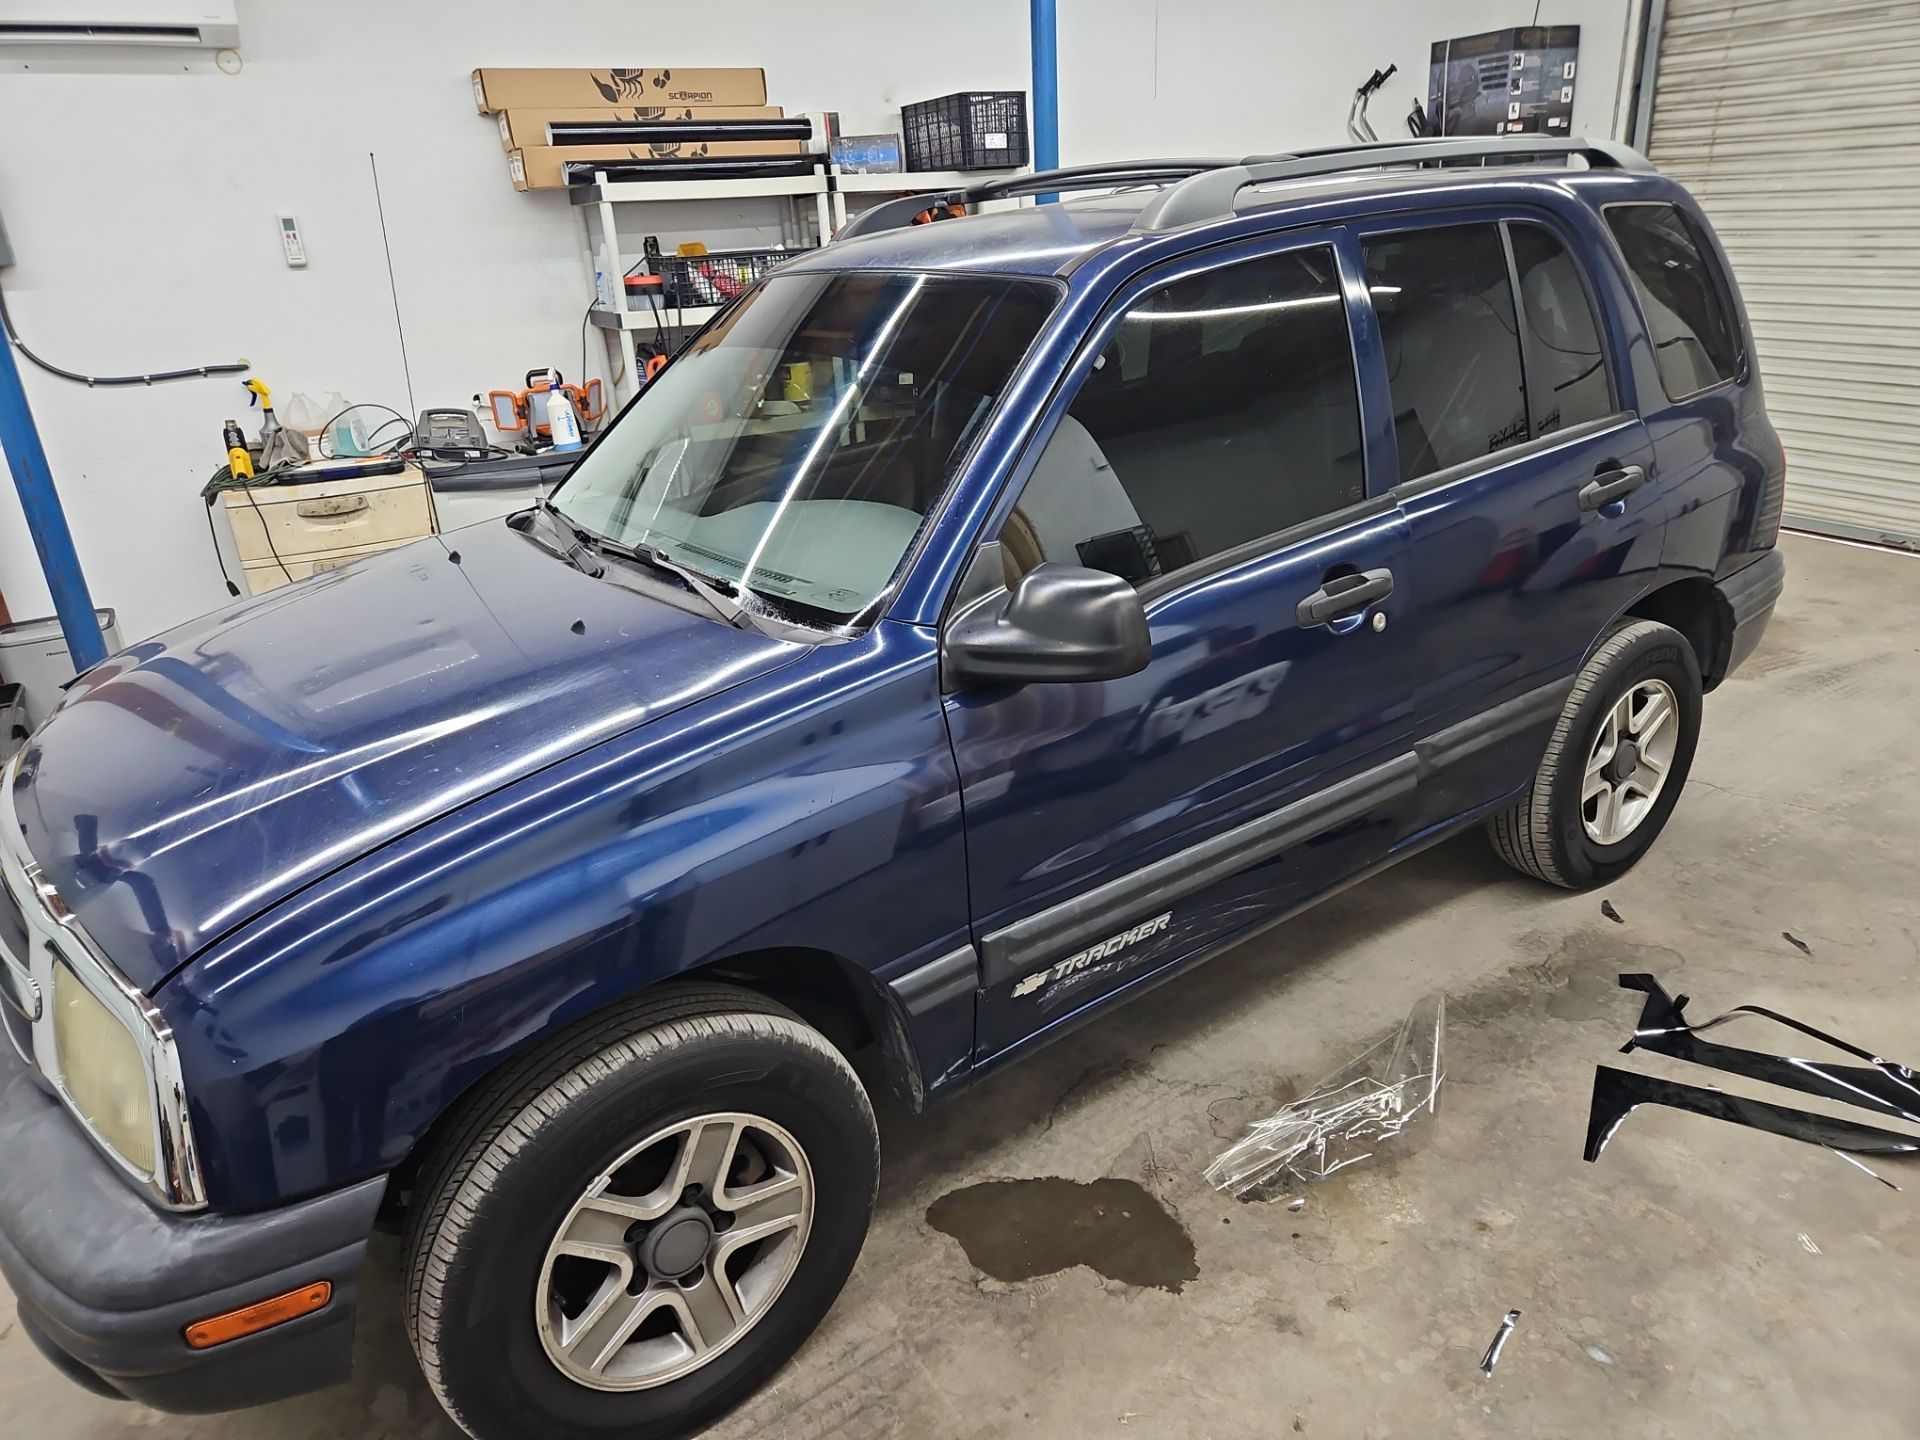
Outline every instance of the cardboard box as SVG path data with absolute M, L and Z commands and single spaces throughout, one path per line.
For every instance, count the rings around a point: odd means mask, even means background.
M 565 188 L 564 166 L 570 162 L 725 159 L 753 157 L 803 158 L 809 153 L 803 141 L 734 141 L 694 144 L 540 147 L 525 147 L 509 154 L 509 169 L 516 191 Z
M 557 122 L 696 121 L 732 119 L 784 119 L 784 111 L 775 106 L 722 106 L 718 107 L 654 106 L 609 107 L 605 106 L 557 108 L 518 108 L 499 112 L 497 119 L 504 151 L 547 146 L 547 124 Z
M 767 100 L 763 69 L 723 68 L 683 69 L 612 67 L 595 69 L 485 68 L 472 71 L 472 86 L 478 111 L 484 115 L 515 108 L 619 106 L 762 106 Z

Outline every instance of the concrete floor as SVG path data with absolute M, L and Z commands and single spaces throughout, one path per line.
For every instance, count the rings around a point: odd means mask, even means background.
M 1684 800 L 1651 858 L 1604 896 L 1560 894 L 1511 874 L 1469 835 L 1357 888 L 1084 1031 L 931 1117 L 886 1113 L 881 1211 L 857 1272 L 826 1325 L 768 1391 L 712 1433 L 715 1437 L 1157 1437 L 1588 1436 L 1911 1436 L 1920 1409 L 1918 1168 L 1895 1194 L 1822 1150 L 1670 1110 L 1637 1111 L 1596 1166 L 1580 1160 L 1593 1064 L 1618 1062 L 1701 1083 L 1725 1078 L 1654 1057 L 1615 1056 L 1638 1011 L 1615 974 L 1646 969 L 1696 997 L 1696 1019 L 1742 1001 L 1769 1004 L 1897 1058 L 1920 1064 L 1920 752 L 1911 741 L 1920 704 L 1920 560 L 1791 537 L 1789 590 L 1759 655 L 1708 703 L 1706 735 Z M 1240 1204 L 1209 1191 L 1199 1172 L 1240 1126 L 1377 1038 L 1428 988 L 1451 997 L 1446 1107 L 1422 1147 L 1313 1187 L 1303 1210 Z M 403 1338 L 390 1271 L 372 1280 L 356 1378 L 344 1388 L 237 1416 L 182 1420 L 96 1399 L 66 1385 L 0 1320 L 0 1412 L 39 1440 L 450 1437 Z M 986 1178 L 1045 1176 L 1139 1181 L 1190 1236 L 1198 1275 L 1177 1292 L 1129 1286 L 1080 1267 L 1017 1284 L 989 1280 L 925 1216 L 936 1199 Z M 1475 1365 L 1509 1307 L 1523 1313 L 1493 1379 L 1480 1381 Z M 1785 1045 L 1782 1033 L 1758 1025 L 1731 1043 Z

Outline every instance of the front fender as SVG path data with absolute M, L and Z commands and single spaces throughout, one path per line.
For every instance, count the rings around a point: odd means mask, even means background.
M 155 997 L 180 1038 L 187 1086 L 214 1207 L 238 1210 L 283 1202 L 393 1169 L 452 1102 L 511 1054 L 643 987 L 740 953 L 785 949 L 823 950 L 884 981 L 968 942 L 959 792 L 941 715 L 932 637 L 913 627 L 884 623 L 862 639 L 818 648 L 796 663 L 551 767 L 363 857 L 289 900 L 182 971 Z

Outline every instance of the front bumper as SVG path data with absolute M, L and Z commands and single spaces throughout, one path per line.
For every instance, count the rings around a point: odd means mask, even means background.
M 385 1181 L 377 1178 L 319 1198 L 247 1216 L 171 1215 L 149 1205 L 95 1148 L 9 1045 L 0 1044 L 0 1268 L 17 1299 L 23 1329 L 66 1374 L 90 1388 L 175 1412 L 209 1412 L 257 1404 L 338 1382 L 348 1374 L 359 1277 Z M 324 1309 L 272 1329 L 205 1350 L 189 1349 L 182 1334 L 186 1325 L 324 1279 L 333 1283 L 332 1299 Z
M 1730 623 L 1725 627 L 1724 656 L 1713 678 L 1716 682 L 1731 674 L 1757 647 L 1785 586 L 1785 562 L 1782 552 L 1775 548 L 1717 582 L 1716 588 L 1725 607 L 1724 614 Z

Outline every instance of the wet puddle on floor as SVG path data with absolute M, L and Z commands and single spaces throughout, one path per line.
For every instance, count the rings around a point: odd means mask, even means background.
M 933 1227 L 960 1242 L 974 1266 L 994 1279 L 1010 1282 L 1027 1280 L 1082 1265 L 1121 1283 L 1176 1292 L 1199 1275 L 1193 1243 L 1183 1227 L 1150 1192 L 1133 1180 L 1106 1178 L 1084 1183 L 1056 1177 L 981 1182 L 946 1194 L 930 1205 L 926 1218 Z

